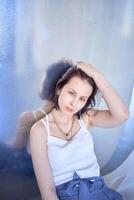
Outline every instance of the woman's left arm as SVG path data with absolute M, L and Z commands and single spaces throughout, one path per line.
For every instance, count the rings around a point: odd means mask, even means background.
M 94 109 L 90 110 L 90 108 L 87 112 L 87 113 L 89 117 L 89 122 L 92 126 L 103 127 L 114 127 L 122 123 L 128 119 L 129 113 L 127 106 L 125 105 L 123 101 L 117 93 L 110 84 L 101 73 L 92 66 L 93 65 L 82 63 L 84 62 L 79 62 L 77 65 L 77 67 L 81 69 L 83 71 L 89 76 L 94 79 L 95 82 L 99 91 L 101 92 L 102 96 L 107 104 L 108 110 L 96 110 Z

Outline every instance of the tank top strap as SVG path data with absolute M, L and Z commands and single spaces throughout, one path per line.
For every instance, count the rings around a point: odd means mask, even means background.
M 82 117 L 82 115 L 79 120 L 79 121 L 81 128 L 87 129 L 84 121 Z
M 50 129 L 49 124 L 48 115 L 47 115 L 42 119 L 41 120 L 45 127 L 47 131 L 48 136 L 50 136 Z
M 36 111 L 34 111 L 32 112 L 35 120 L 38 121 L 36 114 Z

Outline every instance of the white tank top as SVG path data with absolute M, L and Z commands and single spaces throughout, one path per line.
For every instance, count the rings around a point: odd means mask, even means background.
M 72 139 L 68 141 L 63 139 L 61 139 L 51 135 L 49 127 L 48 117 L 46 114 L 46 117 L 41 120 L 46 128 L 48 135 L 48 139 L 47 143 L 48 147 L 48 156 L 53 175 L 55 184 L 56 186 L 66 182 L 74 178 L 73 177 L 74 172 L 78 173 L 80 177 L 85 178 L 96 176 L 100 176 L 100 170 L 95 153 L 94 152 L 94 147 L 93 140 L 91 134 L 87 129 L 82 118 L 79 120 L 80 126 L 80 130 L 76 133 L 78 134 L 74 135 Z

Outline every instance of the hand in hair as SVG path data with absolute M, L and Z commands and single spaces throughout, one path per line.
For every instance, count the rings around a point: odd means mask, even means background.
M 80 69 L 90 76 L 91 77 L 93 78 L 95 76 L 93 75 L 99 73 L 99 72 L 93 65 L 85 63 L 81 61 L 79 61 L 76 65 L 76 67 Z

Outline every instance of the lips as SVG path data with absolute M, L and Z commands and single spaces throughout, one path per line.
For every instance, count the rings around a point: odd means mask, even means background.
M 68 112 L 73 112 L 74 110 L 68 107 L 66 107 L 66 110 L 70 111 Z

